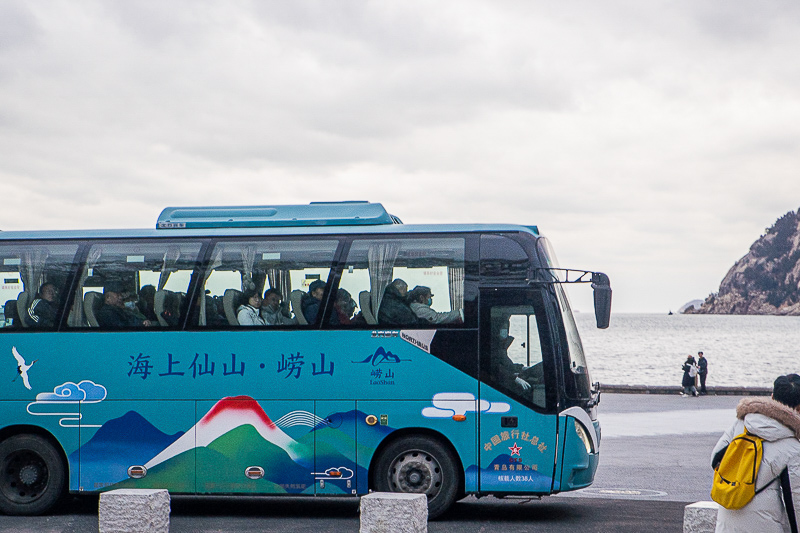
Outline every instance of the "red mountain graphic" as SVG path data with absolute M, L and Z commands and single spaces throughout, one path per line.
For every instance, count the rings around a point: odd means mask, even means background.
M 243 425 L 251 425 L 266 440 L 282 448 L 295 461 L 301 458 L 303 448 L 299 443 L 290 437 L 274 424 L 261 407 L 254 399 L 248 396 L 225 397 L 214 405 L 190 430 L 144 465 L 149 469 L 179 454 L 197 447 L 204 447 L 226 433 Z

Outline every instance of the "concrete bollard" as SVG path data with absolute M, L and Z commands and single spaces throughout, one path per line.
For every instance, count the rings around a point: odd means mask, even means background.
M 701 501 L 686 506 L 684 512 L 684 520 L 683 533 L 713 533 L 715 530 L 718 510 L 720 506 L 716 502 L 710 501 Z
M 376 492 L 363 496 L 360 503 L 360 533 L 427 533 L 427 524 L 428 512 L 426 494 L 388 493 Z
M 166 489 L 119 489 L 101 493 L 99 503 L 99 533 L 169 533 L 170 496 Z

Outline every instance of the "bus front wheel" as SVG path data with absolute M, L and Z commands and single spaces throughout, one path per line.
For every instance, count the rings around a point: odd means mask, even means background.
M 374 482 L 375 490 L 382 492 L 397 492 L 426 494 L 428 501 L 428 514 L 430 519 L 436 518 L 447 510 L 455 501 L 459 487 L 459 477 L 456 470 L 456 461 L 451 451 L 436 440 L 420 436 L 403 437 L 390 444 L 383 452 L 377 461 Z
M 61 458 L 55 447 L 43 437 L 36 435 L 23 434 L 12 436 L 0 443 L 0 511 L 10 515 L 35 515 L 45 513 L 54 507 L 64 493 L 65 481 L 65 469 Z

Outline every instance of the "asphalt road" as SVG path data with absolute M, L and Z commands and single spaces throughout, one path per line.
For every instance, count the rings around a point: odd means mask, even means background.
M 711 450 L 722 431 L 734 420 L 733 410 L 740 397 L 718 397 L 684 398 L 679 396 L 604 394 L 600 406 L 600 415 L 603 431 L 600 466 L 593 487 L 580 491 L 537 499 L 466 498 L 439 520 L 429 524 L 429 532 L 483 532 L 511 533 L 533 531 L 552 532 L 677 533 L 682 531 L 684 505 L 708 498 L 711 476 L 709 463 Z M 242 497 L 173 497 L 170 532 L 175 533 L 258 532 L 357 532 L 359 528 L 357 500 Z M 67 500 L 56 514 L 44 517 L 0 517 L 0 532 L 73 533 L 98 532 L 96 497 L 74 497 Z

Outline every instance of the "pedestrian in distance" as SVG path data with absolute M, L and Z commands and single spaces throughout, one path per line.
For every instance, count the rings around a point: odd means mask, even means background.
M 699 395 L 707 395 L 706 384 L 706 379 L 708 372 L 708 362 L 704 355 L 703 351 L 699 351 L 697 363 L 698 367 L 698 374 L 700 381 L 700 386 Z
M 736 408 L 737 420 L 721 437 L 712 452 L 712 467 L 716 468 L 732 440 L 746 430 L 749 434 L 763 439 L 762 449 L 763 453 L 756 478 L 755 494 L 746 505 L 738 509 L 719 508 L 715 533 L 782 533 L 791 531 L 787 509 L 794 512 L 794 517 L 800 517 L 800 439 L 800 375 L 790 374 L 776 378 L 774 382 L 772 398 L 754 397 L 742 399 Z
M 699 396 L 695 384 L 695 377 L 698 373 L 698 367 L 693 356 L 689 355 L 684 363 L 682 367 L 683 373 L 682 384 L 683 390 L 680 394 L 684 397 L 693 396 Z

